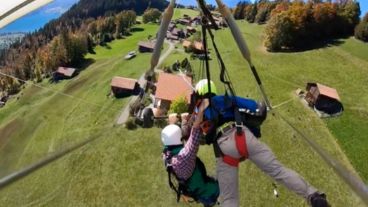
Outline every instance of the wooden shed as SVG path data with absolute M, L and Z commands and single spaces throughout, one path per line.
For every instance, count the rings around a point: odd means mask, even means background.
M 340 98 L 338 94 L 336 89 L 329 87 L 319 83 L 307 83 L 307 88 L 306 86 L 307 93 L 305 99 L 311 107 L 312 107 L 317 111 L 331 116 L 341 114 L 343 110 L 343 106 L 341 102 L 340 103 Z
M 132 95 L 138 95 L 140 92 L 140 86 L 137 80 L 128 78 L 120 77 L 117 76 L 113 78 L 111 82 L 111 90 L 115 97 L 118 98 L 126 97 Z
M 138 44 L 138 48 L 139 52 L 143 53 L 146 52 L 152 52 L 154 51 L 155 43 L 156 42 L 150 41 L 146 42 L 140 41 Z
M 58 69 L 53 73 L 53 77 L 54 81 L 56 81 L 64 79 L 68 79 L 72 78 L 77 75 L 77 70 L 74 68 L 62 67 L 58 67 Z

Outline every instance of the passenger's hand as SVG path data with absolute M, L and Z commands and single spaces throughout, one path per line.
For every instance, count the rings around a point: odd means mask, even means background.
M 201 102 L 200 106 L 198 108 L 198 113 L 202 113 L 202 115 L 205 110 L 209 105 L 209 100 L 207 99 L 203 99 Z
M 181 120 L 183 121 L 185 121 L 183 120 L 188 121 L 190 117 L 189 114 L 190 113 L 182 113 L 181 116 Z
M 193 127 L 197 128 L 201 126 L 200 125 L 203 121 L 203 117 L 205 109 L 209 106 L 209 102 L 208 99 L 203 99 L 201 103 L 198 107 L 198 111 L 194 122 L 193 125 Z

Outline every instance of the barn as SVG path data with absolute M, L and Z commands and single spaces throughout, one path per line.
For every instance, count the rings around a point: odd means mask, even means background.
M 74 68 L 60 67 L 53 73 L 53 77 L 54 81 L 56 81 L 64 79 L 68 79 L 72 78 L 77 75 L 77 70 Z
M 329 87 L 319 83 L 307 83 L 306 89 L 307 93 L 304 99 L 308 102 L 309 106 L 313 107 L 318 114 L 323 117 L 334 116 L 341 114 L 344 109 L 339 96 L 336 89 Z
M 140 86 L 137 80 L 128 78 L 120 77 L 117 76 L 113 78 L 111 82 L 111 90 L 115 97 L 117 98 L 121 98 L 133 95 L 138 95 L 140 92 Z
M 139 52 L 143 53 L 146 52 L 152 52 L 154 51 L 155 43 L 156 42 L 149 41 L 151 42 L 146 42 L 140 41 L 138 44 L 138 48 Z

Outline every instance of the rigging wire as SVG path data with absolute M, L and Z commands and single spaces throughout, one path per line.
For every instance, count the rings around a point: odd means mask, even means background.
M 4 188 L 13 183 L 27 176 L 41 168 L 46 166 L 57 160 L 82 147 L 94 141 L 103 137 L 104 136 L 99 136 L 103 133 L 101 132 L 97 134 L 96 134 L 81 142 L 68 148 L 54 154 L 48 157 L 28 166 L 7 176 L 0 179 L 0 190 L 4 189 Z

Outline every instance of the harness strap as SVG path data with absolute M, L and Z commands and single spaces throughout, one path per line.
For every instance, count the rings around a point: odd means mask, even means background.
M 235 142 L 236 148 L 241 157 L 239 158 L 235 158 L 231 156 L 223 154 L 223 161 L 227 164 L 234 167 L 238 167 L 240 162 L 246 160 L 248 157 L 249 156 L 247 148 L 245 132 L 243 130 L 240 134 L 236 133 L 235 134 Z

